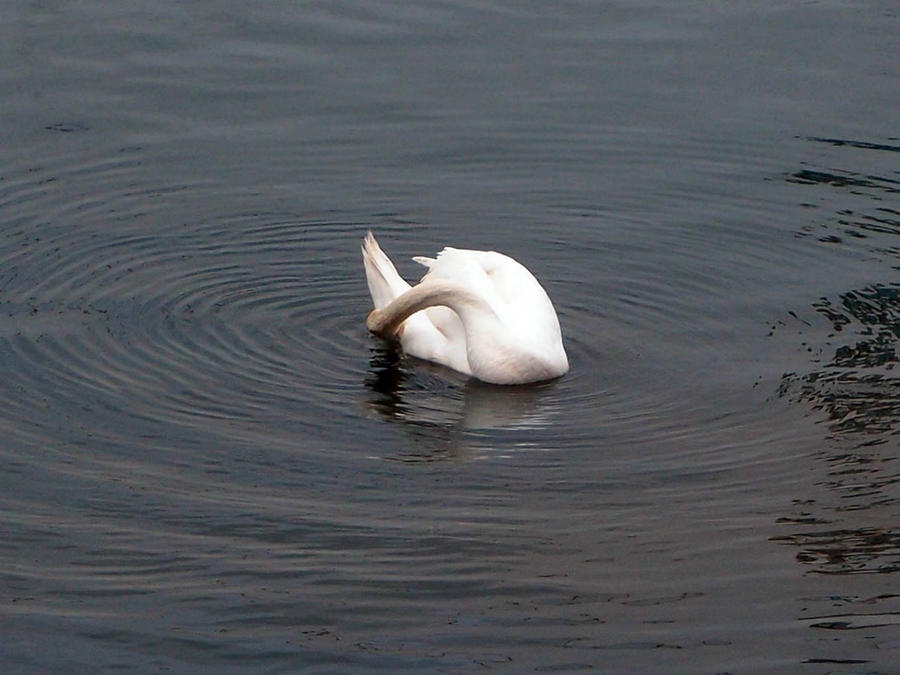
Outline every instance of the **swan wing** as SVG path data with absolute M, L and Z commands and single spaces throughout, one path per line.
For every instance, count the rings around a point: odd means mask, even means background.
M 464 328 L 456 313 L 445 307 L 430 307 L 412 315 L 404 322 L 400 336 L 400 341 L 404 351 L 410 355 L 447 366 L 467 375 L 472 375 L 466 349 L 466 340 Z
M 499 318 L 518 339 L 539 351 L 563 352 L 561 333 L 557 315 L 548 294 L 530 271 L 516 260 L 499 252 L 444 248 L 430 267 L 426 277 L 433 275 L 461 282 L 488 302 Z
M 464 286 L 487 302 L 498 316 L 502 318 L 506 311 L 507 303 L 499 292 L 496 284 L 489 274 L 484 264 L 484 254 L 489 252 L 476 251 L 447 247 L 438 253 L 436 259 L 429 259 L 428 271 L 422 280 L 431 279 L 443 279 L 453 281 Z

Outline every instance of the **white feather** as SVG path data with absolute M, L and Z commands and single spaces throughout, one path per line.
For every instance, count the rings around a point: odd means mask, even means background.
M 569 370 L 555 309 L 544 289 L 526 268 L 512 258 L 496 252 L 444 248 L 435 258 L 417 257 L 413 259 L 429 268 L 420 283 L 413 287 L 405 283 L 369 231 L 362 248 L 368 284 L 375 308 L 366 321 L 371 331 L 388 338 L 398 338 L 404 350 L 411 355 L 444 365 L 487 382 L 499 384 L 518 384 L 556 378 Z

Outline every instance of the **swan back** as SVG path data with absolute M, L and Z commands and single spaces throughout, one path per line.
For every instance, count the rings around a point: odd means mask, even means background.
M 561 333 L 556 313 L 545 290 L 527 268 L 514 259 L 498 252 L 461 249 L 448 247 L 443 249 L 429 265 L 429 270 L 422 280 L 433 278 L 445 279 L 460 283 L 485 300 L 491 307 L 504 325 L 523 342 L 539 347 L 558 343 L 558 348 L 562 349 Z

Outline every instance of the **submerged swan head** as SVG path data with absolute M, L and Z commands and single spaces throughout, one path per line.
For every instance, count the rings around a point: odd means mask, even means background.
M 429 269 L 418 285 L 412 287 L 401 278 L 370 232 L 366 238 L 362 249 L 368 284 L 375 308 L 366 320 L 368 329 L 381 337 L 398 340 L 405 351 L 414 356 L 445 365 L 486 382 L 497 384 L 520 384 L 552 379 L 569 371 L 556 312 L 545 291 L 526 268 L 508 256 L 489 251 L 475 251 L 446 248 L 434 258 L 415 258 Z

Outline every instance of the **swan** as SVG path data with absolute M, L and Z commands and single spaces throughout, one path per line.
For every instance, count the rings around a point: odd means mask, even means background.
M 569 368 L 556 312 L 545 290 L 525 267 L 510 257 L 493 251 L 466 250 L 446 247 L 433 258 L 418 256 L 412 259 L 429 269 L 419 283 L 413 287 L 400 276 L 369 230 L 361 247 L 368 286 L 374 306 L 366 321 L 367 328 L 379 337 L 399 341 L 405 353 L 443 365 L 487 383 L 506 385 L 531 383 L 561 377 Z

